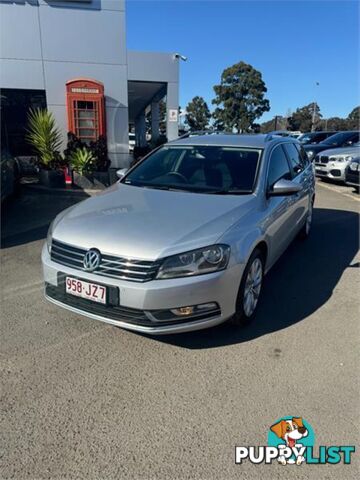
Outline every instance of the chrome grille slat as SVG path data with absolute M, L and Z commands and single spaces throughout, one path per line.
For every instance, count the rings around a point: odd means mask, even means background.
M 157 271 L 159 267 L 159 263 L 146 260 L 132 259 L 124 257 L 116 257 L 112 255 L 108 255 L 101 253 L 101 263 L 97 270 L 90 272 L 96 275 L 138 282 L 142 282 L 149 281 L 155 278 Z M 53 239 L 51 251 L 51 259 L 55 262 L 82 271 L 86 271 L 83 265 L 83 258 L 87 250 L 64 243 Z
M 114 264 L 115 265 L 123 265 L 127 267 L 130 266 L 135 266 L 138 268 L 143 268 L 147 269 L 154 268 L 154 265 L 157 266 L 157 264 L 152 262 L 147 263 L 149 264 L 144 265 L 139 263 L 128 261 L 127 261 L 115 260 L 110 261 L 105 259 L 103 259 L 102 264 L 106 265 L 106 266 Z
M 69 250 L 66 249 L 57 245 L 53 245 L 53 247 L 56 251 L 58 250 L 69 253 Z M 82 257 L 85 253 L 85 251 L 83 252 L 78 252 L 74 251 L 70 254 Z
M 63 258 L 69 259 L 82 264 L 82 260 L 80 257 L 79 259 L 72 257 L 71 256 L 62 254 L 55 251 L 56 252 L 52 252 L 52 254 L 58 257 L 59 256 Z
M 99 271 L 105 272 L 107 271 L 111 271 L 123 273 L 131 273 L 141 275 L 148 275 L 154 272 L 156 270 L 154 269 L 150 271 L 141 271 L 133 269 L 124 269 L 112 267 L 104 267 L 100 266 L 99 269 Z

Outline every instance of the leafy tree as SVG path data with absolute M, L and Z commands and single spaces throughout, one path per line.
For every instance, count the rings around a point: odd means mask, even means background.
M 296 110 L 288 120 L 289 128 L 293 131 L 297 131 L 308 132 L 312 130 L 312 127 L 317 130 L 317 127 L 322 116 L 318 104 L 314 103 L 310 103 L 310 104 Z M 314 127 L 313 122 L 314 108 L 315 106 L 315 110 Z
M 347 118 L 348 124 L 349 129 L 359 129 L 360 123 L 360 106 L 357 106 L 351 111 Z
M 316 129 L 320 131 L 322 130 L 339 131 L 344 130 L 348 130 L 349 128 L 349 121 L 346 119 L 341 118 L 337 117 L 331 117 L 329 118 L 324 120 L 324 119 L 319 122 Z
M 267 89 L 263 80 L 261 73 L 245 62 L 242 61 L 224 70 L 221 76 L 221 84 L 213 86 L 216 96 L 212 103 L 218 106 L 213 113 L 215 127 L 221 129 L 243 131 L 249 131 L 256 119 L 261 117 L 263 113 L 270 110 L 269 100 L 264 97 Z
M 260 129 L 261 133 L 268 133 L 275 130 L 287 130 L 288 123 L 287 118 L 279 115 L 274 118 L 266 122 L 264 122 L 260 125 Z
M 211 117 L 211 114 L 207 104 L 203 97 L 196 96 L 187 104 L 186 111 L 185 120 L 188 125 L 192 131 L 197 130 L 204 130 L 209 125 L 209 121 Z

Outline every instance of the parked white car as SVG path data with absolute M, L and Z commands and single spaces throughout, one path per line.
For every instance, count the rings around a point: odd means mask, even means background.
M 352 161 L 354 159 L 360 155 L 360 142 L 350 147 L 325 150 L 316 155 L 315 160 L 315 170 L 316 176 L 343 182 L 345 181 L 345 170 Z

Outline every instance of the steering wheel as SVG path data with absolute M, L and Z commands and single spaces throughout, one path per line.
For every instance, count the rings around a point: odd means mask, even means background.
M 172 171 L 167 174 L 168 176 L 172 175 L 170 176 L 175 176 L 180 179 L 184 183 L 188 183 L 188 181 L 186 177 L 180 173 L 178 172 Z

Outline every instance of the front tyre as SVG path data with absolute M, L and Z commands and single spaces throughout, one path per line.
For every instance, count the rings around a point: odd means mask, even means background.
M 314 199 L 312 199 L 307 214 L 306 220 L 304 225 L 300 231 L 299 233 L 299 237 L 304 240 L 308 238 L 310 234 L 312 224 L 313 216 L 313 209 Z
M 255 249 L 250 258 L 245 268 L 240 285 L 236 302 L 236 312 L 230 321 L 233 325 L 240 326 L 244 326 L 250 323 L 255 316 L 261 292 L 264 274 L 264 257 L 262 253 L 259 249 Z

